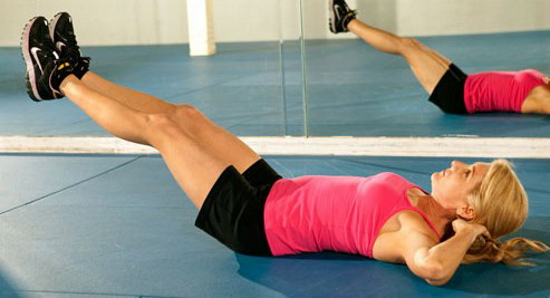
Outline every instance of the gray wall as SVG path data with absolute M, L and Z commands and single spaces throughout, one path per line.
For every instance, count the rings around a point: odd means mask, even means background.
M 188 42 L 186 0 L 0 0 L 0 46 L 18 46 L 24 23 L 34 15 L 44 15 L 49 18 L 59 11 L 69 11 L 74 17 L 80 44 L 87 45 L 162 44 L 179 43 Z M 545 0 L 351 0 L 348 2 L 358 9 L 360 18 L 372 24 L 401 35 L 417 36 L 426 35 L 443 35 L 538 30 L 550 30 L 550 1 Z M 258 41 L 286 39 L 297 39 L 300 35 L 299 0 L 214 0 L 215 35 L 218 42 L 237 41 Z M 303 0 L 305 37 L 313 39 L 324 38 L 355 38 L 351 34 L 333 35 L 328 32 L 326 0 Z

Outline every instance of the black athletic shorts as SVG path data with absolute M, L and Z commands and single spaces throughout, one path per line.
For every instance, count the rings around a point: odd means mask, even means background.
M 215 183 L 208 195 L 195 221 L 195 226 L 203 230 L 234 251 L 242 254 L 266 256 L 272 256 L 267 240 L 264 227 L 264 210 L 265 202 L 273 184 L 282 177 L 261 158 L 241 175 L 232 165 L 225 169 Z
M 429 100 L 440 108 L 443 112 L 451 114 L 465 114 L 467 113 L 464 101 L 464 87 L 467 76 L 462 70 L 453 64 L 451 64 L 446 72 L 438 83 L 430 97 Z

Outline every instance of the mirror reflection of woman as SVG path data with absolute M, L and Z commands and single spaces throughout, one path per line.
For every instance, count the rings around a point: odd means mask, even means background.
M 400 37 L 393 34 L 371 26 L 356 18 L 356 12 L 350 9 L 344 0 L 329 0 L 329 9 L 331 16 L 329 21 L 331 33 L 352 32 L 378 51 L 403 56 L 417 79 L 430 96 L 429 100 L 440 108 L 444 113 L 461 114 L 472 114 L 482 112 L 510 112 L 521 113 L 550 114 L 550 77 L 532 69 L 516 71 L 493 71 L 470 74 L 466 74 L 450 60 L 413 38 Z
M 153 96 L 116 85 L 89 70 L 89 58 L 82 57 L 75 38 L 71 17 L 66 13 L 60 13 L 49 23 L 43 16 L 32 19 L 24 30 L 22 50 L 27 67 L 27 90 L 35 102 L 66 97 L 111 134 L 128 141 L 151 146 L 157 149 L 179 185 L 199 211 L 195 225 L 234 251 L 245 254 L 268 256 L 278 256 L 328 250 L 359 255 L 383 261 L 406 264 L 414 274 L 434 285 L 442 285 L 451 279 L 460 264 L 484 261 L 512 264 L 527 264 L 522 258 L 524 250 L 529 249 L 540 252 L 549 250 L 545 244 L 523 238 L 501 241 L 500 238 L 519 229 L 527 218 L 528 198 L 520 182 L 509 163 L 505 160 L 468 164 L 453 160 L 449 167 L 431 176 L 432 192 L 428 192 L 394 173 L 382 173 L 368 177 L 310 176 L 283 178 L 254 151 L 236 137 L 214 123 L 192 106 L 171 104 Z

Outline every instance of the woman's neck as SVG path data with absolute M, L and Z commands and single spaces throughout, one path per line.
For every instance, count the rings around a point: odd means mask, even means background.
M 409 200 L 413 206 L 417 207 L 425 213 L 438 232 L 443 235 L 448 224 L 456 218 L 456 214 L 454 210 L 449 210 L 445 209 L 429 194 L 427 194 L 421 190 L 416 188 L 413 188 L 408 191 L 407 195 Z

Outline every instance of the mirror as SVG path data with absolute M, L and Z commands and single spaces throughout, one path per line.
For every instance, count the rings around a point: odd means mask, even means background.
M 419 136 L 541 137 L 550 135 L 550 123 L 548 115 L 523 115 L 515 113 L 479 113 L 471 115 L 458 115 L 446 114 L 428 100 L 429 96 L 417 79 L 403 57 L 380 52 L 362 40 L 354 32 L 335 34 L 330 32 L 327 25 L 329 17 L 326 8 L 313 1 L 303 1 L 306 5 L 304 12 L 306 46 L 309 131 L 311 136 Z M 550 4 L 533 1 L 444 1 L 348 0 L 349 7 L 357 10 L 357 18 L 366 24 L 400 36 L 415 37 L 426 46 L 447 57 L 468 74 L 489 71 L 515 71 L 532 68 L 550 76 L 550 19 L 543 13 L 550 11 Z M 383 36 L 372 31 L 364 32 L 372 40 Z M 428 68 L 427 63 L 417 61 L 418 68 Z

